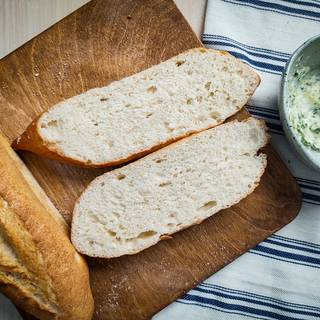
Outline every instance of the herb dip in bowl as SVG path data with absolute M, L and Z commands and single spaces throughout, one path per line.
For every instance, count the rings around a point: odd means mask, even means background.
M 288 62 L 283 75 L 281 89 L 279 105 L 280 115 L 285 133 L 288 139 L 297 151 L 302 159 L 311 167 L 320 171 L 320 35 L 309 40 L 296 50 Z

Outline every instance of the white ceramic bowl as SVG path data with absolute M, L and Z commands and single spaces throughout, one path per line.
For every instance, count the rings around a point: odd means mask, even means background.
M 291 126 L 288 118 L 289 114 L 287 105 L 290 103 L 289 98 L 289 91 L 288 87 L 293 78 L 293 76 L 297 70 L 307 66 L 311 70 L 320 69 L 320 34 L 308 40 L 295 51 L 287 63 L 282 77 L 281 88 L 279 99 L 279 108 L 280 116 L 286 136 L 291 144 L 298 153 L 303 161 L 315 170 L 320 171 L 320 152 L 316 153 L 303 145 L 299 137 Z

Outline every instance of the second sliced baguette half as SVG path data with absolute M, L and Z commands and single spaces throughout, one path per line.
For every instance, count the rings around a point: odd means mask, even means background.
M 171 234 L 200 222 L 221 210 L 232 206 L 251 193 L 258 184 L 266 166 L 266 155 L 257 152 L 267 143 L 268 139 L 264 122 L 253 118 L 241 122 L 233 121 L 186 138 L 119 169 L 108 172 L 95 179 L 84 192 L 75 206 L 72 224 L 72 242 L 80 252 L 93 257 L 116 257 L 127 254 L 133 254 L 149 247 Z
M 99 167 L 117 165 L 142 156 L 163 146 L 194 133 L 213 127 L 223 122 L 242 108 L 254 92 L 260 81 L 259 76 L 245 64 L 228 53 L 204 48 L 192 49 L 139 73 L 112 83 L 106 87 L 93 89 L 55 105 L 33 122 L 22 136 L 17 139 L 13 148 L 27 150 L 50 158 L 83 166 Z

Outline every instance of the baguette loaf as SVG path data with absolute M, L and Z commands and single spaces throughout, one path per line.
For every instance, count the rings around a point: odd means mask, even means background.
M 253 93 L 260 81 L 258 75 L 247 66 L 228 53 L 209 49 L 197 48 L 188 51 L 139 73 L 112 83 L 106 87 L 93 89 L 55 105 L 32 123 L 26 131 L 14 144 L 14 148 L 26 150 L 45 156 L 79 165 L 96 167 L 116 165 L 142 156 L 161 147 L 191 134 L 216 126 L 242 108 Z
M 253 118 L 241 122 L 233 121 L 186 138 L 119 169 L 108 172 L 95 179 L 82 194 L 75 206 L 72 224 L 72 241 L 78 251 L 90 256 L 111 258 L 127 254 L 133 254 L 153 245 L 168 235 L 202 221 L 220 210 L 234 205 L 253 191 L 258 184 L 266 165 L 266 158 L 264 154 L 257 155 L 258 150 L 266 144 L 268 139 L 264 122 Z
M 74 249 L 69 239 L 68 228 L 64 221 L 40 187 L 10 146 L 4 137 L 0 135 L 0 290 L 10 298 L 18 306 L 39 319 L 51 320 L 56 319 L 70 320 L 91 319 L 93 312 L 93 300 L 89 283 L 89 277 L 87 265 L 81 256 Z

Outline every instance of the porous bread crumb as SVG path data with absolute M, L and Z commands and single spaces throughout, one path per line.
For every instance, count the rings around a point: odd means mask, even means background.
M 257 155 L 258 150 L 266 144 L 268 139 L 265 127 L 261 121 L 252 118 L 246 121 L 227 123 L 192 136 L 121 168 L 104 174 L 93 181 L 79 199 L 75 207 L 72 224 L 72 242 L 79 251 L 90 256 L 105 257 L 114 257 L 139 252 L 171 234 L 196 223 L 200 222 L 222 209 L 229 207 L 238 202 L 252 192 L 258 183 L 266 165 L 266 158 L 264 154 Z
M 37 126 L 39 134 L 50 151 L 56 152 L 61 156 L 92 165 L 103 165 L 127 159 L 131 156 L 151 149 L 162 144 L 217 125 L 238 111 L 246 102 L 253 93 L 259 82 L 259 76 L 247 66 L 231 55 L 224 55 L 217 51 L 209 49 L 200 48 L 190 50 L 151 68 L 134 75 L 112 83 L 107 87 L 93 89 L 59 103 L 41 116 Z M 211 116 L 217 112 L 221 115 L 217 117 Z

